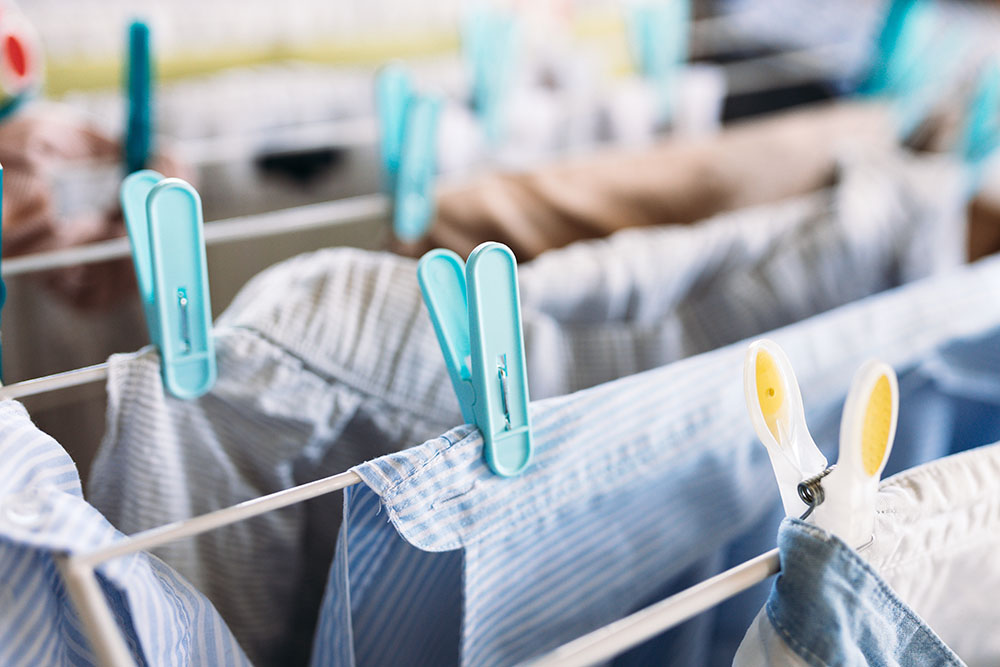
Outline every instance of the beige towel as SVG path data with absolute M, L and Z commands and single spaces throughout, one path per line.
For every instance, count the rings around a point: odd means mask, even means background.
M 425 242 L 399 249 L 406 254 L 418 255 L 432 247 L 448 247 L 465 256 L 478 244 L 489 239 L 509 245 L 520 260 L 528 260 L 543 252 L 582 239 L 605 236 L 621 228 L 670 223 L 690 223 L 727 210 L 773 201 L 820 188 L 831 181 L 837 156 L 848 146 L 892 147 L 896 142 L 892 119 L 886 106 L 856 102 L 813 106 L 735 124 L 712 137 L 668 140 L 644 151 L 608 151 L 521 173 L 502 173 L 481 177 L 467 184 L 439 191 L 436 219 Z

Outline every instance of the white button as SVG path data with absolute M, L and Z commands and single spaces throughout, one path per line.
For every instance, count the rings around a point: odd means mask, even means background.
M 50 508 L 49 503 L 36 492 L 32 490 L 9 495 L 3 498 L 1 504 L 3 517 L 11 524 L 28 528 L 38 529 L 42 526 Z

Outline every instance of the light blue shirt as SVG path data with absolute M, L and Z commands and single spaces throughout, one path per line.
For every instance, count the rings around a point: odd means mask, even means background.
M 393 255 L 341 248 L 302 255 L 267 270 L 250 281 L 219 320 L 215 331 L 219 380 L 211 392 L 196 401 L 177 400 L 164 393 L 154 351 L 111 357 L 108 385 L 109 429 L 93 467 L 88 491 L 97 507 L 125 532 L 143 530 L 344 471 L 360 462 L 425 442 L 463 421 L 416 279 L 416 262 Z M 727 213 L 695 225 L 637 229 L 547 253 L 519 268 L 530 393 L 535 399 L 566 394 L 727 344 L 957 264 L 963 253 L 964 204 L 953 164 L 890 161 L 886 163 L 858 162 L 842 169 L 834 187 L 786 202 Z M 216 605 L 256 665 L 306 663 L 342 511 L 339 495 L 332 495 L 156 549 L 154 553 L 188 578 Z M 724 369 L 738 379 L 738 363 Z
M 492 475 L 482 460 L 482 438 L 476 429 L 462 426 L 418 447 L 368 462 L 355 469 L 366 483 L 347 492 L 344 518 L 314 653 L 315 664 L 510 664 L 534 657 L 715 572 L 729 559 L 745 560 L 772 547 L 780 510 L 772 470 L 747 417 L 741 379 L 745 344 L 741 343 L 568 396 L 532 403 L 537 459 L 524 475 L 510 480 Z M 942 428 L 959 425 L 961 411 L 929 417 L 926 410 L 908 411 L 909 380 L 947 356 L 958 338 L 981 337 L 983 346 L 1000 343 L 1000 260 L 994 260 L 849 305 L 770 334 L 787 352 L 797 372 L 809 418 L 818 442 L 827 449 L 836 444 L 835 420 L 856 367 L 871 357 L 885 360 L 902 372 L 899 434 L 890 465 L 910 465 L 921 458 L 949 453 L 958 441 L 941 437 Z M 667 634 L 628 656 L 638 665 L 654 659 L 680 665 L 729 661 L 767 591 L 759 590 Z M 956 397 L 937 384 L 913 380 L 941 405 L 953 405 Z M 1000 439 L 985 425 L 976 438 L 959 437 L 962 448 Z M 983 407 L 997 425 L 1000 406 Z
M 36 428 L 20 403 L 0 402 L 0 613 L 0 664 L 5 666 L 80 665 L 96 663 L 81 622 L 68 597 L 53 556 L 62 553 L 83 553 L 110 545 L 124 538 L 103 516 L 83 499 L 80 482 L 74 462 L 54 440 Z M 160 560 L 141 553 L 106 562 L 95 570 L 107 600 L 137 665 L 250 665 L 221 617 L 201 593 Z

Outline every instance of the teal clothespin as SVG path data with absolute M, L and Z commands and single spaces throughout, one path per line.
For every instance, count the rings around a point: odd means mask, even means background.
M 152 150 L 152 79 L 153 75 L 149 26 L 144 21 L 135 21 L 129 26 L 128 40 L 127 101 L 128 106 L 124 145 L 124 156 L 126 173 L 130 174 L 146 167 Z
M 164 177 L 155 171 L 141 170 L 126 177 L 121 186 L 120 196 L 132 249 L 133 260 L 151 339 L 160 351 L 164 384 L 170 393 L 180 398 L 195 398 L 209 391 L 215 383 L 217 373 L 212 327 L 201 201 L 197 191 L 183 180 Z
M 898 86 L 905 70 L 910 67 L 913 55 L 920 45 L 915 43 L 916 38 L 914 27 L 919 20 L 920 15 L 926 12 L 926 0 L 890 0 L 883 26 L 876 41 L 875 48 L 868 71 L 859 88 L 860 93 L 868 95 L 876 95 L 891 91 Z
M 394 197 L 393 226 L 396 237 L 405 242 L 416 241 L 425 235 L 434 216 L 435 206 L 434 183 L 435 179 L 437 131 L 442 101 L 435 96 L 415 96 L 407 107 L 404 136 Z
M 507 93 L 511 86 L 519 40 L 519 32 L 516 20 L 512 14 L 478 2 L 467 10 L 463 21 L 461 31 L 462 50 L 471 75 L 472 87 L 472 106 L 482 123 L 487 140 L 494 145 L 500 142 L 503 132 L 503 108 Z
M 970 169 L 970 194 L 977 192 L 986 162 L 1000 144 L 1000 66 L 995 62 L 991 62 L 980 74 L 966 114 L 962 137 L 959 142 L 958 149 L 963 161 Z
M 380 141 L 384 186 L 393 198 L 393 227 L 396 237 L 407 242 L 415 241 L 424 236 L 432 221 L 435 207 L 434 182 L 436 155 L 437 130 L 442 103 L 440 97 L 416 93 L 407 71 L 397 64 L 382 68 L 376 78 L 376 101 L 380 125 Z
M 959 65 L 966 46 L 956 30 L 943 30 L 936 17 L 935 8 L 926 0 L 892 0 L 874 50 L 868 70 L 857 89 L 862 96 L 889 98 L 897 118 L 901 136 L 908 136 L 923 120 L 946 88 L 944 83 Z
M 470 255 L 467 264 L 454 252 L 441 249 L 430 251 L 421 258 L 418 267 L 418 280 L 465 420 L 478 426 L 484 437 L 484 453 L 488 466 L 499 476 L 514 476 L 523 471 L 531 460 L 532 440 L 516 260 L 508 247 L 500 243 L 488 242 L 477 247 Z
M 383 187 L 385 191 L 392 193 L 395 189 L 405 129 L 406 110 L 410 100 L 415 95 L 409 73 L 401 65 L 393 63 L 380 68 L 375 78 L 375 94 L 376 108 L 379 124 Z
M 655 86 L 659 100 L 660 121 L 665 122 L 670 119 L 674 106 L 679 70 L 688 57 L 691 11 L 690 0 L 662 0 L 658 2 L 639 4 L 630 7 L 626 19 L 634 59 L 640 74 Z

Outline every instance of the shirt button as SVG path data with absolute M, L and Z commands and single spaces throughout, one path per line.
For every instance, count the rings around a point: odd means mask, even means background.
M 2 507 L 2 515 L 10 524 L 30 529 L 37 530 L 43 527 L 50 505 L 37 493 L 32 490 L 5 496 L 0 503 Z

